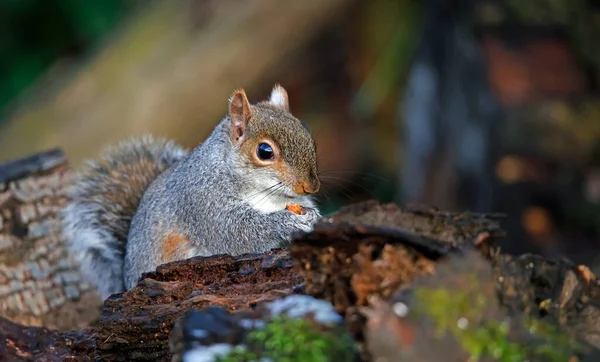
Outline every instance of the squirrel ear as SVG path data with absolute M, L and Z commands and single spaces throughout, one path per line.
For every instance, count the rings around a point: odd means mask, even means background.
M 244 136 L 248 122 L 252 116 L 248 99 L 244 90 L 242 89 L 234 91 L 234 92 L 230 99 L 229 106 L 229 115 L 231 123 L 231 133 L 236 142 L 238 141 Z
M 270 96 L 269 101 L 271 105 L 279 107 L 286 111 L 289 111 L 289 104 L 287 91 L 280 85 L 276 84 L 273 89 Z

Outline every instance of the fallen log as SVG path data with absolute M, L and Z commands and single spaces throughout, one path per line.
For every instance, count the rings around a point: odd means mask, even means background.
M 71 175 L 65 157 L 60 149 L 54 149 L 0 165 L 0 309 L 2 316 L 15 322 L 27 325 L 44 326 L 55 329 L 64 330 L 84 328 L 99 317 L 100 302 L 96 294 L 90 291 L 89 285 L 82 280 L 77 265 L 69 258 L 60 223 L 60 211 L 67 200 L 66 191 Z
M 144 274 L 140 283 L 128 292 L 112 296 L 105 301 L 98 332 L 97 349 L 100 356 L 108 361 L 155 360 L 166 360 L 171 357 L 168 346 L 170 332 L 175 320 L 188 310 L 195 308 L 205 308 L 211 306 L 219 306 L 229 311 L 250 310 L 258 303 L 273 300 L 290 294 L 302 283 L 302 276 L 295 272 L 288 251 L 280 249 L 261 254 L 236 257 L 227 256 L 199 257 L 163 265 L 158 267 L 156 272 Z
M 92 361 L 96 359 L 95 344 L 95 332 L 92 328 L 87 328 L 77 331 L 60 333 L 60 332 L 43 327 L 25 326 L 14 323 L 4 318 L 0 317 L 0 360 L 5 361 L 35 361 L 43 362 L 76 361 Z
M 498 215 L 441 212 L 435 209 L 405 208 L 371 202 L 351 206 L 321 220 L 313 232 L 297 234 L 289 250 L 281 249 L 254 255 L 198 257 L 159 266 L 155 272 L 144 274 L 139 284 L 130 291 L 106 299 L 98 328 L 63 334 L 38 328 L 27 329 L 0 319 L 0 339 L 10 343 L 0 346 L 0 353 L 9 357 L 28 352 L 38 360 L 54 360 L 57 352 L 83 360 L 97 357 L 107 361 L 180 360 L 187 353 L 201 352 L 213 346 L 234 346 L 243 342 L 249 318 L 268 318 L 261 311 L 269 302 L 296 294 L 310 294 L 339 312 L 364 361 L 391 359 L 402 356 L 407 360 L 435 361 L 444 356 L 450 358 L 488 357 L 498 353 L 520 360 L 566 360 L 576 356 L 581 362 L 598 354 L 600 285 L 589 269 L 562 260 L 554 261 L 531 255 L 515 257 L 500 254 L 492 241 L 502 235 Z

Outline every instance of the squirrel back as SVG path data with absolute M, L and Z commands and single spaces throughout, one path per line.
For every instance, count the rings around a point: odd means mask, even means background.
M 69 191 L 70 202 L 63 211 L 63 232 L 70 245 L 72 253 L 79 263 L 86 266 L 82 271 L 86 279 L 95 285 L 103 300 L 112 294 L 123 291 L 123 263 L 128 234 L 132 218 L 144 193 L 150 184 L 160 174 L 186 156 L 188 151 L 172 142 L 164 139 L 157 139 L 148 135 L 121 142 L 115 146 L 104 149 L 99 160 L 89 162 L 75 174 L 75 180 Z

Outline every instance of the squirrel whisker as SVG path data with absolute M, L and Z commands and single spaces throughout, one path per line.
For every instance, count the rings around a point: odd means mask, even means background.
M 279 186 L 283 183 L 279 182 L 269 187 L 255 193 L 247 197 L 244 201 L 251 201 L 251 199 L 260 195 L 274 188 L 275 187 Z
M 261 201 L 263 203 L 268 202 L 270 197 L 280 190 L 285 186 L 283 183 L 279 183 L 278 187 L 270 191 L 259 200 L 252 206 L 257 207 L 258 207 L 261 205 Z

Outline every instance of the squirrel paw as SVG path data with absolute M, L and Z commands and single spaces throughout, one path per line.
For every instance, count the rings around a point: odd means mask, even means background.
M 318 210 L 313 208 L 303 208 L 303 213 L 298 215 L 294 213 L 295 219 L 299 220 L 300 226 L 301 231 L 309 232 L 313 230 L 313 225 L 321 216 Z

